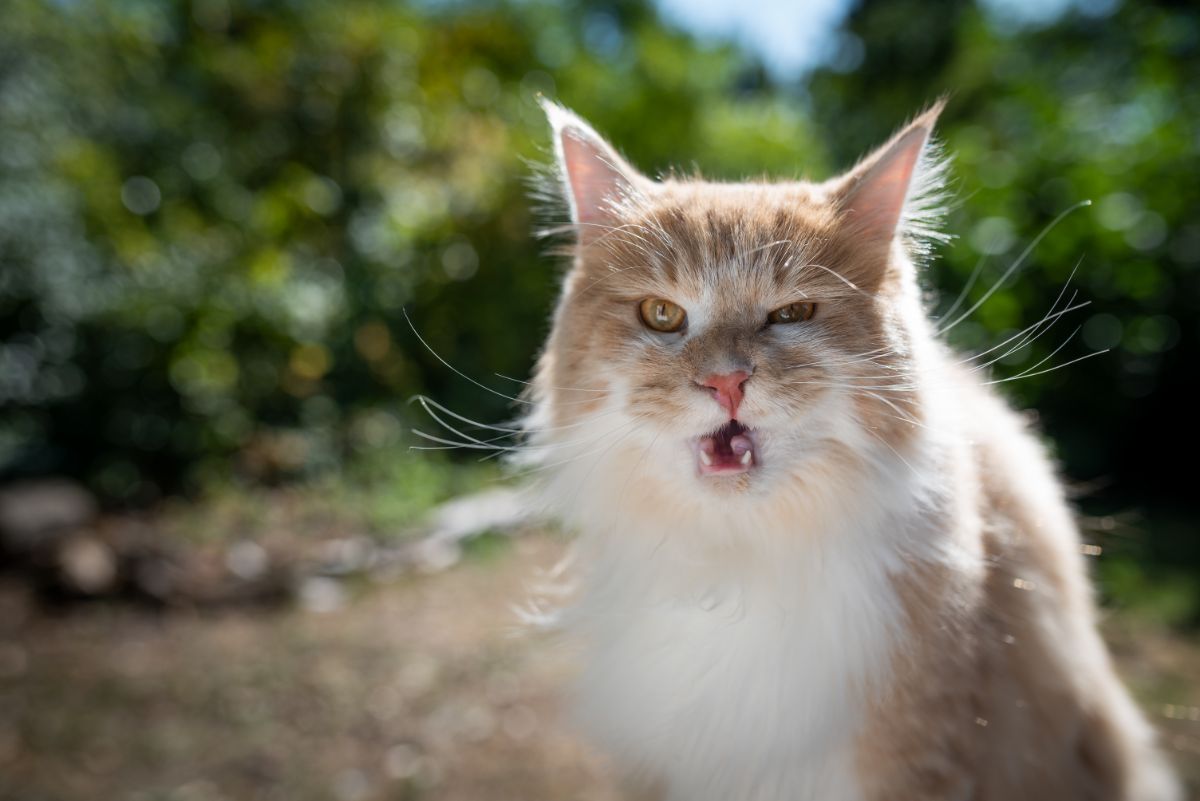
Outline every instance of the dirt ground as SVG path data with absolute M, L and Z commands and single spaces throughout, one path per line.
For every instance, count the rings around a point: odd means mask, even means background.
M 462 563 L 444 573 L 346 587 L 344 598 L 334 585 L 317 585 L 305 606 L 283 610 L 152 613 L 126 605 L 92 604 L 51 613 L 37 607 L 13 584 L 0 589 L 0 798 L 4 801 L 238 801 L 254 799 L 277 801 L 461 801 L 571 799 L 610 801 L 618 797 L 602 759 L 587 751 L 559 718 L 558 693 L 571 667 L 571 655 L 559 642 L 521 627 L 513 610 L 538 569 L 551 567 L 563 545 L 546 534 L 477 547 Z M 1200 648 L 1121 619 L 1108 624 L 1121 664 L 1192 781 L 1200 780 Z

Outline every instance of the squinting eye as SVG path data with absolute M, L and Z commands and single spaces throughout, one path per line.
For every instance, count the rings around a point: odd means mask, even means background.
M 773 324 L 786 324 L 807 321 L 812 317 L 815 311 L 816 304 L 812 302 L 802 301 L 786 305 L 771 312 L 768 316 L 768 323 Z
M 640 316 L 645 325 L 653 330 L 666 333 L 679 331 L 684 325 L 686 321 L 686 312 L 679 306 L 669 301 L 658 298 L 649 298 L 642 301 L 639 306 Z

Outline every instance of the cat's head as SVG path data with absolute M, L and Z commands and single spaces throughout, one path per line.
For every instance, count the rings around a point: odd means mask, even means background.
M 587 124 L 566 109 L 547 103 L 557 161 L 557 187 L 569 206 L 572 261 L 535 383 L 534 439 L 549 462 L 579 460 L 624 472 L 633 485 L 664 484 L 678 493 L 730 498 L 760 495 L 840 461 L 853 461 L 875 447 L 898 452 L 921 423 L 913 363 L 931 339 L 921 306 L 913 259 L 936 235 L 934 197 L 941 181 L 940 163 L 931 156 L 930 135 L 941 104 L 925 112 L 844 175 L 824 182 L 713 183 L 698 179 L 650 179 L 635 170 Z

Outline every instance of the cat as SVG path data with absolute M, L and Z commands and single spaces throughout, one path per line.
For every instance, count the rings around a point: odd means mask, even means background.
M 1181 792 L 1144 719 L 1116 675 L 1100 635 L 1075 523 L 1045 449 L 987 384 L 978 363 L 954 355 L 941 341 L 923 303 L 917 271 L 937 239 L 945 165 L 931 136 L 943 103 L 932 105 L 845 174 L 824 182 L 715 183 L 696 178 L 647 179 L 572 111 L 545 100 L 555 151 L 552 186 L 569 207 L 569 262 L 549 336 L 528 392 L 528 458 L 539 463 L 543 494 L 552 511 L 577 533 L 578 596 L 561 615 L 584 655 L 574 707 L 579 723 L 627 774 L 632 794 L 667 801 L 832 801 L 910 799 L 1169 801 Z

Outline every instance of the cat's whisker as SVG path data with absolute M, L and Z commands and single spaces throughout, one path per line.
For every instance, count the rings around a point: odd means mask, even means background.
M 1014 339 L 1020 337 L 1018 341 L 998 356 L 984 363 L 970 366 L 972 371 L 978 371 L 988 368 L 1020 351 L 1020 350 L 1047 335 L 1060 318 L 1068 313 L 1088 306 L 1091 302 L 1085 302 L 1070 306 L 1056 313 L 1045 318 L 1024 331 L 1014 335 L 998 345 L 974 356 L 961 360 L 957 364 L 964 365 L 969 364 L 985 355 L 1006 345 Z M 1044 325 L 1042 329 L 1037 329 Z
M 984 351 L 950 363 L 946 367 L 971 365 L 969 369 L 974 372 L 983 370 L 1003 360 L 1046 335 L 1063 316 L 1088 306 L 1091 302 L 1073 303 L 1078 293 L 1073 293 L 1064 308 L 1057 309 L 1077 271 L 1078 262 L 1047 313 L 1037 321 Z M 883 375 L 853 376 L 859 380 L 876 380 L 888 378 L 921 377 L 929 374 L 928 370 L 916 371 L 897 368 L 892 370 L 887 364 L 876 364 L 876 366 L 889 372 Z M 823 366 L 827 367 L 848 366 L 869 362 L 875 363 L 876 356 L 856 360 L 792 366 L 786 369 Z M 971 363 L 1004 348 L 998 356 L 979 364 Z
M 602 233 L 596 239 L 585 243 L 587 247 L 611 252 L 615 251 L 614 244 L 618 242 L 632 248 L 646 256 L 652 258 L 657 254 L 652 243 L 636 234 L 634 225 L 617 227 L 583 223 L 566 223 L 555 227 L 543 229 L 541 233 L 545 236 L 560 236 L 569 233 L 573 234 L 571 245 L 563 250 L 563 253 L 573 255 L 578 244 L 584 241 L 578 230 L 583 227 L 593 227 L 601 229 Z
M 554 450 L 561 450 L 581 445 L 586 445 L 609 436 L 626 427 L 631 423 L 644 419 L 649 415 L 637 415 L 600 433 L 590 433 L 576 439 L 557 442 L 531 442 L 520 446 L 519 450 L 526 452 L 538 451 L 543 452 L 550 452 Z M 589 424 L 601 416 L 582 421 L 580 425 Z
M 525 429 L 518 427 L 507 427 L 488 424 L 477 421 L 457 413 L 425 395 L 416 395 L 408 401 L 420 404 L 431 416 L 436 417 L 430 409 L 432 407 L 453 418 L 476 428 L 509 434 L 520 434 L 525 433 Z
M 521 432 L 510 432 L 485 440 L 477 438 L 465 433 L 451 425 L 444 420 L 426 404 L 422 404 L 430 417 L 448 432 L 457 436 L 464 440 L 463 447 L 478 446 L 488 446 L 495 450 L 508 450 L 516 447 L 516 443 L 506 443 L 498 446 L 497 442 L 516 436 Z M 414 432 L 429 439 L 429 436 L 414 429 Z
M 589 291 L 599 284 L 616 276 L 635 269 L 644 269 L 644 265 L 631 265 L 631 266 L 615 270 L 599 278 L 595 279 L 585 287 L 579 291 L 579 295 L 581 296 Z
M 588 392 L 602 394 L 608 394 L 611 390 L 605 389 L 553 386 L 539 383 L 536 385 L 540 388 L 571 392 Z M 535 386 L 534 382 L 522 380 L 499 373 L 493 373 L 497 377 L 527 386 Z
M 449 447 L 434 447 L 413 445 L 408 448 L 415 451 L 427 450 L 442 450 L 458 448 L 469 450 L 510 451 L 517 449 L 512 446 L 503 446 L 491 444 L 479 440 L 465 442 L 461 442 L 447 439 L 413 428 L 411 433 L 426 440 L 439 443 Z
M 1077 262 L 1046 315 L 1034 323 L 984 351 L 957 362 L 955 364 L 966 364 L 1003 348 L 1016 340 L 1023 340 L 1010 350 L 983 366 L 989 366 L 1013 353 L 1046 333 L 1038 330 L 1047 323 L 1052 323 L 1068 313 L 1087 307 L 1091 302 L 1073 304 L 1077 294 L 1073 294 L 1066 307 L 1059 311 L 1056 310 L 1081 264 Z M 896 351 L 889 347 L 882 347 L 852 355 L 838 361 L 792 365 L 784 369 L 800 369 L 819 366 L 830 367 L 844 367 L 874 361 Z M 887 368 L 882 363 L 880 367 Z
M 784 385 L 805 385 L 826 388 L 854 390 L 907 391 L 916 391 L 922 387 L 915 383 L 877 384 L 869 385 L 862 385 L 851 383 L 857 377 L 848 377 L 842 381 L 827 380 L 823 381 L 797 381 L 783 382 Z M 868 377 L 873 379 L 887 378 L 887 376 Z
M 982 273 L 983 269 L 987 262 L 988 258 L 986 254 L 981 256 L 960 293 L 954 302 L 947 311 L 940 315 L 937 319 L 944 319 L 953 315 L 966 299 L 969 293 Z
M 410 329 L 422 345 L 445 367 L 461 378 L 493 395 L 503 398 L 512 402 L 530 406 L 536 405 L 536 401 L 532 399 L 509 395 L 494 389 L 478 381 L 452 365 L 438 353 L 419 333 L 405 309 L 402 313 Z M 581 399 L 572 401 L 561 401 L 559 405 L 572 405 L 591 404 L 596 403 L 595 399 Z
M 872 390 L 899 392 L 916 392 L 926 388 L 934 389 L 945 384 L 934 379 L 937 371 L 930 370 L 922 373 L 910 372 L 896 375 L 900 377 L 922 379 L 906 384 L 902 383 L 887 385 L 865 386 L 849 383 L 855 379 L 864 380 L 887 378 L 891 376 L 851 377 L 844 382 L 828 381 L 811 381 L 783 382 L 789 385 L 807 385 L 851 391 Z M 1108 349 L 1088 353 L 1061 364 L 1042 370 L 1036 369 L 1056 355 L 1071 342 L 1081 327 L 1077 328 L 1049 354 L 1020 373 L 1002 378 L 981 382 L 985 385 L 993 385 L 1042 375 L 1108 352 Z M 979 371 L 1003 358 L 1003 355 L 987 364 L 972 366 L 971 372 Z
M 895 411 L 900 416 L 893 418 L 903 422 L 918 426 L 927 430 L 932 430 L 923 423 L 919 421 L 909 413 L 899 407 L 896 403 L 877 393 L 870 391 L 864 391 L 862 394 L 873 398 L 883 403 Z
M 618 431 L 627 424 L 621 424 L 601 433 L 588 435 L 572 440 L 551 442 L 529 441 L 518 443 L 513 447 L 512 451 L 531 458 L 530 454 L 537 452 L 551 452 L 556 449 L 564 449 L 580 444 L 588 444 Z M 527 440 L 552 431 L 560 431 L 589 425 L 597 420 L 617 414 L 619 410 L 614 409 L 598 413 L 580 421 L 562 426 L 530 428 L 527 433 Z M 487 461 L 504 454 L 497 452 L 480 458 L 479 461 Z
M 591 418 L 569 426 L 553 427 L 544 429 L 512 430 L 504 435 L 487 440 L 479 439 L 459 430 L 442 419 L 426 402 L 421 403 L 429 415 L 446 430 L 460 437 L 464 441 L 457 441 L 439 437 L 417 429 L 412 429 L 412 433 L 427 440 L 437 442 L 446 447 L 412 446 L 414 450 L 442 450 L 456 447 L 471 450 L 488 450 L 494 452 L 492 456 L 504 453 L 525 453 L 569 447 L 579 443 L 589 443 L 605 434 L 592 435 L 572 441 L 548 443 L 540 443 L 536 442 L 497 444 L 496 443 L 511 436 L 532 434 L 540 431 L 559 430 L 583 425 L 601 417 L 607 416 L 613 412 L 603 412 Z M 619 425 L 611 431 L 620 430 Z
M 613 442 L 605 446 L 598 448 L 555 462 L 544 464 L 540 464 L 535 467 L 518 472 L 517 476 L 524 477 L 558 467 L 564 466 L 596 454 L 603 454 L 643 427 L 640 423 L 619 437 Z M 641 415 L 632 419 L 612 430 L 601 436 L 608 436 L 628 426 L 645 420 L 648 415 Z
M 1019 269 L 1040 243 L 1063 219 L 1076 210 L 1092 205 L 1090 200 L 1082 200 L 1061 212 L 1038 233 L 986 293 L 965 312 L 948 324 L 937 328 L 935 334 L 944 335 L 973 314 Z
M 1077 261 L 1070 274 L 1049 309 L 1041 319 L 981 353 L 969 357 L 958 363 L 967 363 L 1006 346 L 1015 340 L 1020 339 L 1018 343 L 988 365 L 1004 358 L 1036 340 L 1043 335 L 1064 315 L 1087 306 L 1090 302 L 1073 305 L 1078 293 L 1073 293 L 1062 311 L 1055 311 L 1064 297 L 1082 261 Z M 1044 326 L 1044 330 L 1038 331 Z
M 1044 364 L 1049 361 L 1066 347 L 1080 330 L 1082 326 L 1077 326 L 1068 337 L 1065 338 L 1062 343 L 1047 355 L 1030 367 L 1013 377 L 1018 378 L 1025 377 L 1026 375 L 1035 371 Z
M 862 429 L 882 444 L 896 456 L 909 470 L 914 476 L 919 478 L 921 474 L 917 470 L 897 449 L 869 425 L 864 425 Z
M 885 345 L 870 350 L 855 354 L 845 354 L 840 361 L 824 361 L 817 363 L 808 363 L 788 366 L 783 369 L 802 369 L 807 367 L 820 366 L 831 367 L 852 365 L 870 361 L 889 355 L 899 355 L 893 346 Z
M 610 226 L 594 223 L 578 223 L 579 226 L 598 228 L 604 231 L 597 239 L 586 244 L 590 247 L 602 246 L 609 247 L 609 238 L 617 238 L 625 243 L 633 246 L 648 256 L 658 253 L 651 240 L 637 232 L 649 230 L 642 224 L 630 223 L 618 226 Z
M 810 268 L 814 268 L 822 270 L 838 279 L 853 291 L 863 294 L 870 294 L 863 290 L 840 273 L 827 266 L 814 263 L 805 264 L 805 269 Z
M 951 367 L 971 365 L 969 369 L 973 372 L 985 369 L 999 362 L 1046 335 L 1057 321 L 1066 314 L 1087 307 L 1091 302 L 1084 302 L 1077 304 L 1069 305 L 1062 310 L 1048 314 L 1036 322 L 1012 335 L 1001 342 L 982 352 L 947 364 L 943 369 L 947 369 Z M 920 371 L 898 369 L 885 375 L 865 376 L 855 376 L 860 379 L 875 379 L 897 377 L 907 377 L 927 375 L 931 372 L 927 369 Z M 1017 342 L 999 355 L 982 364 L 971 364 L 975 361 L 1008 345 Z M 876 365 L 886 369 L 888 365 Z M 1076 295 L 1072 295 L 1072 302 Z
M 413 450 L 449 450 L 459 448 L 479 450 L 485 445 L 493 445 L 506 439 L 531 436 L 577 428 L 586 425 L 599 418 L 611 416 L 616 410 L 601 411 L 587 419 L 573 423 L 559 426 L 529 426 L 521 428 L 504 428 L 480 423 L 457 413 L 424 396 L 416 396 L 413 400 L 419 402 L 428 414 L 448 431 L 468 441 L 438 446 L 413 446 Z M 480 428 L 504 432 L 499 436 L 481 440 L 470 436 L 448 424 L 429 408 L 431 405 L 446 414 L 461 421 Z M 495 446 L 492 452 L 478 461 L 486 461 L 508 453 L 528 451 L 539 446 L 515 441 L 502 446 Z M 442 440 L 447 443 L 451 440 Z
M 761 252 L 777 246 L 786 244 L 789 245 L 794 241 L 790 239 L 780 239 L 751 249 L 741 254 L 744 257 L 755 255 Z
M 424 347 L 444 366 L 460 377 L 474 385 L 494 395 L 516 403 L 532 405 L 533 401 L 508 395 L 485 385 L 469 376 L 452 365 L 433 349 L 419 333 L 408 314 L 407 309 L 402 309 L 402 313 L 410 329 Z
M 950 363 L 946 367 L 971 365 L 968 371 L 977 372 L 986 369 L 1007 358 L 1024 347 L 1047 335 L 1057 321 L 1067 314 L 1089 306 L 1090 301 L 1074 304 L 1076 293 L 1071 296 L 1066 307 L 1061 310 L 1049 312 L 1041 319 L 982 352 Z M 999 355 L 986 362 L 979 364 L 971 363 L 1016 341 L 1013 345 Z M 929 374 L 928 372 L 896 371 L 890 376 L 917 376 Z M 1066 290 L 1065 286 L 1051 308 L 1056 307 Z M 881 376 L 868 376 L 864 378 L 878 378 Z
M 874 350 L 848 356 L 842 361 L 831 361 L 813 362 L 789 366 L 784 369 L 802 369 L 812 367 L 835 367 L 850 366 L 864 363 L 873 362 L 882 357 L 897 354 L 892 347 L 882 347 Z
M 1059 370 L 1097 356 L 1108 353 L 1110 349 L 1105 349 L 1088 353 L 1061 364 L 1046 369 L 1031 373 L 1024 373 L 1000 379 L 983 382 L 986 385 L 992 385 L 1004 383 L 1015 380 L 1043 375 Z

